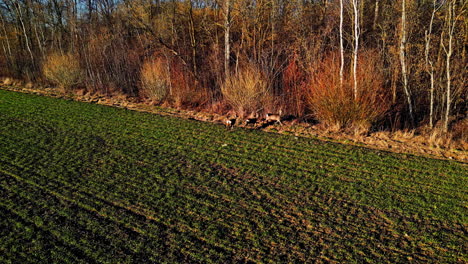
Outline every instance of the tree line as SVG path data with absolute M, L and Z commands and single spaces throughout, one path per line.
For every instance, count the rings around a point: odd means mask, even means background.
M 467 1 L 462 0 L 155 0 L 0 0 L 0 75 L 47 83 L 44 68 L 52 56 L 56 60 L 60 54 L 69 62 L 75 58 L 82 72 L 78 86 L 85 87 L 89 92 L 110 93 L 118 92 L 133 96 L 152 96 L 179 106 L 191 107 L 206 106 L 223 109 L 223 102 L 242 115 L 264 111 L 278 111 L 298 117 L 313 115 L 319 120 L 344 126 L 358 122 L 396 129 L 419 126 L 440 127 L 446 131 L 455 123 L 466 118 L 468 89 L 466 84 L 468 36 Z

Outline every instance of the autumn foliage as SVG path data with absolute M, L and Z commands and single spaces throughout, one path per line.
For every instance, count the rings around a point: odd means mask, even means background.
M 298 56 L 295 54 L 283 71 L 283 83 L 282 81 L 283 89 L 283 94 L 282 96 L 283 100 L 282 104 L 285 112 L 293 115 L 299 117 L 306 115 L 307 105 L 307 91 L 306 74 L 300 66 L 298 62 Z
M 150 60 L 145 62 L 142 67 L 140 75 L 141 81 L 141 86 L 140 90 L 141 94 L 158 101 L 162 101 L 167 95 L 170 91 L 171 85 L 171 79 L 169 67 L 168 63 L 165 60 L 157 58 L 159 59 Z
M 345 73 L 342 84 L 340 80 L 340 62 L 338 54 L 334 53 L 325 57 L 317 67 L 318 68 L 312 70 L 311 77 L 309 84 L 308 103 L 316 118 L 327 125 L 338 128 L 345 128 L 368 129 L 372 123 L 383 117 L 389 108 L 389 102 L 386 91 L 383 87 L 383 77 L 377 65 L 375 57 L 371 52 L 360 58 L 361 62 L 357 72 L 358 84 L 357 96 L 354 95 L 354 82 L 351 75 Z
M 54 83 L 66 91 L 68 91 L 75 85 L 79 84 L 82 80 L 83 75 L 78 58 L 74 54 L 68 53 L 67 54 L 53 53 L 48 56 L 45 61 L 42 68 L 43 73 L 46 78 L 50 81 Z
M 390 130 L 407 129 L 428 126 L 432 129 L 442 122 L 455 130 L 458 121 L 468 118 L 466 52 L 468 31 L 466 1 L 451 0 L 435 1 L 394 1 L 388 0 L 322 1 L 283 0 L 273 1 L 230 1 L 230 14 L 224 10 L 226 0 L 212 1 L 100 1 L 96 0 L 78 1 L 4 1 L 0 0 L 0 76 L 40 83 L 44 78 L 70 92 L 78 83 L 90 93 L 147 98 L 167 106 L 197 109 L 209 109 L 223 113 L 234 110 L 240 115 L 248 115 L 254 112 L 283 110 L 284 114 L 306 121 L 313 117 L 327 125 L 341 127 L 368 127 L 383 119 L 382 128 Z M 354 55 L 358 56 L 356 76 L 358 93 L 354 96 L 353 63 Z M 344 72 L 343 85 L 339 78 L 341 44 L 343 44 Z M 344 3 L 343 13 L 340 12 L 340 2 Z M 354 9 L 351 3 L 358 3 L 358 8 Z M 343 19 L 342 31 L 339 23 Z
M 222 93 L 225 99 L 237 113 L 240 117 L 244 117 L 245 115 L 258 112 L 264 109 L 267 104 L 271 101 L 271 97 L 269 93 L 268 83 L 263 73 L 254 65 L 248 64 L 241 69 L 238 73 L 227 77 L 221 88 Z

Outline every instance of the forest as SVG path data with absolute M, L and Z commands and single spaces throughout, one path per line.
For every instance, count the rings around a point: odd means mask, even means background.
M 202 109 L 220 113 L 231 111 L 241 118 L 271 112 L 278 112 L 303 120 L 316 120 L 327 126 L 355 130 L 394 130 L 420 128 L 444 131 L 467 130 L 467 92 L 468 5 L 466 0 L 167 0 L 0 0 L 0 76 L 15 78 L 41 85 L 54 85 L 68 93 L 83 89 L 90 93 L 117 94 L 150 99 L 157 103 L 179 108 Z

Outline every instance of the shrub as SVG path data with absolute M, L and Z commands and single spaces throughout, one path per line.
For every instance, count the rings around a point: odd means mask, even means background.
M 132 38 L 123 38 L 121 32 L 114 28 L 98 27 L 93 29 L 89 28 L 89 35 L 83 43 L 81 50 L 81 58 L 85 63 L 87 76 L 86 81 L 86 86 L 89 91 L 107 95 L 116 94 L 126 94 L 132 96 L 138 95 L 138 88 L 140 88 L 140 74 L 143 62 L 142 60 L 144 52 L 142 50 L 141 43 L 133 41 Z M 116 24 L 115 27 L 121 27 Z
M 306 109 L 306 101 L 307 87 L 308 86 L 304 85 L 305 76 L 304 72 L 300 66 L 298 62 L 298 56 L 295 54 L 283 71 L 282 81 L 283 89 L 282 99 L 283 103 L 283 108 L 287 114 L 291 114 L 297 117 L 304 116 Z
M 360 55 L 357 74 L 358 86 L 357 98 L 354 97 L 353 82 L 352 76 L 345 74 L 343 80 L 343 85 L 340 85 L 340 76 L 339 78 L 340 64 L 339 55 L 335 54 L 331 54 L 324 59 L 317 67 L 311 75 L 311 79 L 309 85 L 308 102 L 317 119 L 326 125 L 340 128 L 354 128 L 367 130 L 371 124 L 381 118 L 389 109 L 389 103 L 386 92 L 383 88 L 383 77 L 377 64 L 377 55 L 371 52 Z
M 262 72 L 256 67 L 252 65 L 248 65 L 239 70 L 238 74 L 234 74 L 227 78 L 221 87 L 221 91 L 225 99 L 228 103 L 237 113 L 240 117 L 244 117 L 247 113 L 257 112 L 261 110 L 271 101 L 271 97 L 269 93 L 267 80 Z
M 452 135 L 455 140 L 464 141 L 464 142 L 468 142 L 468 118 L 465 117 L 465 118 L 458 121 L 453 124 L 452 129 Z
M 141 92 L 146 96 L 150 98 L 158 101 L 162 101 L 167 95 L 169 91 L 170 87 L 170 74 L 167 62 L 162 59 L 156 59 L 154 60 L 146 61 L 143 65 L 141 69 L 140 75 L 141 85 Z
M 191 71 L 184 65 L 174 60 L 171 64 L 171 89 L 170 94 L 172 102 L 177 107 L 181 107 L 185 106 L 190 107 L 196 107 L 201 106 L 207 103 L 209 99 L 208 94 L 206 89 L 200 87 L 195 77 Z
M 42 68 L 44 76 L 49 80 L 58 85 L 62 89 L 66 91 L 70 90 L 74 86 L 80 83 L 82 79 L 82 72 L 78 58 L 74 54 L 68 53 L 64 54 L 54 53 L 48 56 L 45 61 Z

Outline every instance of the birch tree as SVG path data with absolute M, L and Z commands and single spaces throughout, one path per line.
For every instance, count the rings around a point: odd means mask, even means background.
M 406 15 L 406 0 L 402 0 L 401 23 L 401 30 L 400 53 L 400 59 L 402 76 L 403 82 L 403 86 L 409 110 L 411 124 L 414 125 L 414 118 L 412 102 L 410 91 L 408 85 L 407 67 L 406 62 L 406 44 L 407 38 Z
M 442 5 L 437 6 L 437 0 L 433 0 L 432 14 L 430 20 L 428 28 L 425 32 L 425 65 L 426 71 L 430 77 L 430 91 L 429 89 L 430 97 L 429 125 L 432 129 L 434 125 L 434 97 L 434 69 L 433 62 L 430 58 L 430 53 L 431 39 L 435 15 L 438 10 Z
M 34 64 L 34 56 L 31 48 L 30 39 L 27 33 L 24 20 L 21 8 L 22 9 L 19 2 L 15 3 L 13 3 L 13 5 L 16 9 L 17 14 L 20 22 L 23 33 L 25 40 L 26 47 L 30 56 L 32 64 Z
M 229 65 L 230 61 L 230 41 L 231 19 L 231 0 L 225 0 L 224 5 L 224 38 L 225 54 L 224 58 L 225 76 L 227 79 L 230 75 L 230 69 Z
M 197 41 L 196 37 L 194 21 L 192 0 L 187 0 L 189 16 L 189 28 L 190 44 L 191 48 L 192 66 L 193 72 L 196 76 L 197 74 L 197 64 L 196 60 L 197 54 Z
M 444 131 L 448 131 L 449 120 L 452 103 L 453 96 L 452 91 L 452 84 L 451 61 L 453 53 L 454 36 L 457 20 L 462 16 L 465 11 L 466 1 L 463 4 L 460 9 L 462 11 L 456 17 L 457 7 L 457 0 L 449 0 L 447 8 L 447 16 L 446 20 L 447 26 L 447 45 L 442 37 L 441 41 L 443 49 L 446 55 L 446 67 L 445 65 L 446 73 L 446 101 L 445 110 L 444 127 Z
M 342 88 L 343 84 L 343 80 L 344 62 L 344 56 L 343 37 L 343 0 L 340 0 L 340 56 L 341 60 L 340 69 L 340 85 Z
M 358 56 L 359 44 L 360 31 L 359 18 L 359 10 L 358 8 L 359 0 L 352 0 L 353 13 L 354 19 L 354 24 L 353 22 L 354 29 L 353 31 L 354 35 L 354 39 L 353 60 L 353 78 L 354 84 L 353 88 L 354 92 L 354 98 L 357 99 L 358 90 L 357 73 Z
M 375 30 L 376 30 L 377 26 L 379 12 L 379 8 L 380 0 L 376 0 L 375 2 L 374 17 L 372 29 Z
M 6 29 L 5 22 L 3 18 L 3 14 L 0 13 L 0 19 L 2 23 L 2 27 L 4 35 L 6 42 L 7 45 L 5 49 L 5 53 L 7 60 L 7 61 L 11 61 L 13 58 L 12 54 L 11 47 L 8 34 Z

